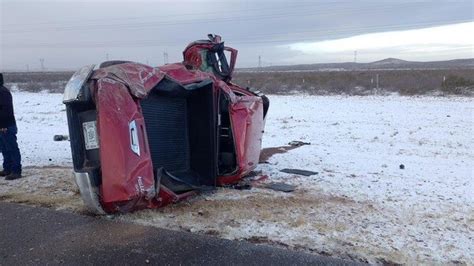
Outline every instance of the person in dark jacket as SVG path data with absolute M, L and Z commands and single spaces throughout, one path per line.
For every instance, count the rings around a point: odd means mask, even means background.
M 3 77 L 2 73 L 0 73 L 0 147 L 3 157 L 3 171 L 0 171 L 0 176 L 5 176 L 7 181 L 21 178 L 21 172 L 22 172 L 20 151 L 18 147 L 16 133 L 17 135 L 17 128 L 15 119 L 11 92 L 4 86 Z

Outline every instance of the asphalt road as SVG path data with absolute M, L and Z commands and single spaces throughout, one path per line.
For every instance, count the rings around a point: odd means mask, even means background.
M 78 265 L 132 265 L 148 264 L 171 265 L 317 265 L 325 264 L 340 265 L 350 265 L 351 263 L 326 257 L 322 257 L 263 245 L 255 245 L 247 242 L 226 240 L 207 236 L 117 222 L 106 219 L 56 211 L 48 209 L 0 202 L 0 265 L 38 265 L 55 264 Z

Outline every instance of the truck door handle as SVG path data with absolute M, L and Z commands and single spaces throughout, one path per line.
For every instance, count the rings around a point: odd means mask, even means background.
M 130 147 L 133 152 L 139 156 L 140 156 L 140 152 L 139 135 L 138 135 L 136 122 L 134 119 L 133 121 L 129 123 L 130 144 Z

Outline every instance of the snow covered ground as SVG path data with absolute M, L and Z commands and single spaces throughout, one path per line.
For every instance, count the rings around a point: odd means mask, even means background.
M 62 103 L 62 94 L 52 94 L 45 92 L 40 93 L 14 92 L 13 97 L 18 129 L 18 140 L 20 148 L 22 152 L 24 166 L 43 166 L 47 165 L 66 166 L 72 165 L 70 149 L 68 142 L 57 142 L 53 141 L 54 135 L 68 135 L 68 130 L 65 107 Z
M 167 228 L 210 234 L 231 239 L 243 239 L 259 243 L 268 243 L 316 253 L 369 262 L 426 263 L 474 263 L 474 100 L 470 98 L 448 98 L 416 97 L 270 96 L 271 103 L 264 139 L 264 147 L 284 146 L 293 139 L 312 143 L 272 157 L 266 163 L 259 165 L 259 170 L 270 176 L 268 182 L 278 181 L 297 185 L 297 190 L 292 193 L 275 192 L 261 187 L 245 190 L 222 189 L 160 210 L 147 210 L 117 217 L 121 220 Z M 60 95 L 43 93 L 38 94 L 14 92 L 19 132 L 18 136 L 24 160 L 26 179 L 10 182 L 0 180 L 0 199 L 38 204 L 82 212 L 79 198 L 66 168 L 72 164 L 68 142 L 53 142 L 53 135 L 67 133 L 65 114 Z M 281 173 L 282 168 L 298 168 L 316 171 L 318 175 L 307 177 Z

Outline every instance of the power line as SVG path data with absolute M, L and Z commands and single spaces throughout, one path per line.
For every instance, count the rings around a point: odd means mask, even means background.
M 417 28 L 424 26 L 429 26 L 436 23 L 442 23 L 439 21 L 429 21 L 431 22 L 420 23 L 416 23 L 401 25 L 382 25 L 362 27 L 353 27 L 355 26 L 337 28 L 337 30 L 329 29 L 322 29 L 315 31 L 308 31 L 294 32 L 290 34 L 284 33 L 258 34 L 251 36 L 246 35 L 245 38 L 234 36 L 226 36 L 226 42 L 234 44 L 255 44 L 307 42 L 318 41 L 307 35 L 308 33 L 322 35 L 327 39 L 338 38 L 345 34 L 357 35 L 362 33 L 366 34 L 371 33 L 368 31 L 377 31 L 377 32 L 410 27 Z M 38 43 L 30 42 L 26 44 L 19 44 L 17 43 L 10 45 L 3 43 L 3 48 L 33 48 L 37 47 L 56 48 L 69 48 L 76 47 L 87 48 L 110 47 L 138 47 L 161 46 L 166 46 L 186 43 L 191 40 L 161 40 L 141 40 L 119 41 L 115 40 L 99 42 L 80 42 L 76 41 L 67 43 Z M 288 37 L 292 34 L 304 34 L 300 37 Z M 268 39 L 268 37 L 278 37 L 275 39 Z M 264 37 L 266 39 L 258 39 Z
M 138 19 L 155 18 L 158 16 L 154 15 L 154 16 L 125 17 L 112 18 L 92 19 L 85 19 L 71 20 L 55 22 L 44 22 L 28 23 L 20 24 L 22 23 L 7 24 L 3 24 L 3 26 L 8 27 L 28 26 L 49 25 L 64 25 L 64 23 L 76 23 L 93 22 L 108 21 L 106 22 L 115 21 L 136 20 Z M 252 9 L 244 9 L 246 10 L 234 9 L 226 10 L 225 13 L 226 17 L 230 13 L 239 13 L 253 11 L 258 11 L 281 10 L 287 10 L 292 8 L 307 7 L 316 7 L 322 5 L 326 5 L 329 3 L 319 3 L 315 5 L 294 5 L 282 7 L 271 7 Z M 159 17 L 162 18 L 170 18 L 175 19 L 179 16 L 188 16 L 211 15 L 216 15 L 216 10 L 211 12 L 186 13 L 170 14 L 160 14 Z
M 314 15 L 323 14 L 327 15 L 329 11 L 364 11 L 372 12 L 379 8 L 392 10 L 396 6 L 411 6 L 418 5 L 422 6 L 423 2 L 406 2 L 404 3 L 391 3 L 388 5 L 383 3 L 381 4 L 378 3 L 367 7 L 352 7 L 348 8 L 346 7 L 334 6 L 334 3 L 320 3 L 308 5 L 295 5 L 276 7 L 270 7 L 251 9 L 232 9 L 226 10 L 221 14 L 225 15 L 224 18 L 229 18 L 229 13 L 236 13 L 240 14 L 244 12 L 247 13 L 253 11 L 261 11 L 282 10 L 287 11 L 296 8 L 306 8 L 305 11 L 309 8 L 320 8 L 316 10 L 311 10 Z M 221 13 L 214 11 L 210 12 L 187 13 L 169 14 L 161 14 L 157 16 L 121 17 L 114 18 L 90 19 L 83 19 L 52 22 L 46 22 L 26 23 L 22 24 L 18 23 L 10 24 L 3 24 L 4 27 L 12 28 L 13 27 L 50 25 L 53 26 L 57 25 L 62 26 L 66 23 L 73 23 L 73 25 L 77 25 L 77 23 L 83 24 L 89 22 L 97 22 L 104 21 L 109 22 L 113 21 L 140 20 L 150 18 L 170 18 L 174 21 L 181 16 L 184 17 L 204 15 L 215 15 Z M 322 9 L 324 5 L 330 7 L 326 9 Z M 148 24 L 153 23 L 153 21 L 149 22 L 142 22 Z M 195 20 L 202 20 L 202 18 L 195 18 Z M 262 14 L 256 14 L 258 18 Z M 116 26 L 123 26 L 123 24 L 119 24 Z M 91 26 L 98 26 L 96 25 L 88 25 Z M 329 14 L 335 14 L 333 12 Z
M 334 7 L 323 10 L 310 10 L 306 9 L 295 13 L 289 13 L 286 11 L 283 13 L 274 13 L 265 15 L 257 14 L 259 15 L 229 16 L 221 18 L 198 19 L 176 20 L 176 16 L 172 21 L 143 22 L 120 24 L 93 24 L 85 25 L 82 22 L 81 25 L 52 27 L 41 29 L 42 32 L 49 31 L 77 31 L 88 30 L 86 31 L 95 30 L 112 30 L 116 29 L 123 30 L 127 28 L 130 29 L 139 29 L 152 28 L 160 26 L 167 26 L 193 24 L 213 23 L 220 22 L 218 23 L 234 22 L 244 20 L 251 20 L 260 21 L 268 19 L 273 19 L 290 17 L 295 16 L 310 16 L 325 15 L 329 14 L 333 15 L 350 12 L 351 13 L 363 13 L 363 11 L 372 13 L 378 9 L 386 10 L 388 11 L 393 9 L 394 6 L 380 5 L 378 6 L 374 6 L 370 8 L 360 7 L 343 9 L 345 8 Z M 30 29 L 24 30 L 12 29 L 10 28 L 1 30 L 5 34 L 16 34 L 32 32 L 38 32 L 38 29 Z M 399 5 L 406 4 L 408 3 L 400 3 Z

